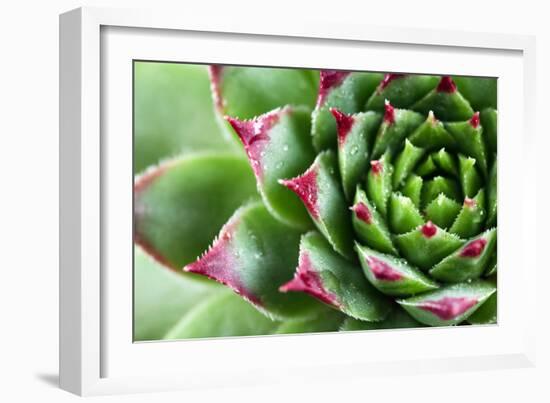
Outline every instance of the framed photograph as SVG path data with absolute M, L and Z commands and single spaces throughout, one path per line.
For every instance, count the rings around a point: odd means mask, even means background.
M 331 380 L 360 375 L 523 367 L 534 365 L 533 325 L 536 254 L 527 234 L 535 229 L 535 180 L 520 173 L 533 150 L 534 39 L 528 36 L 381 28 L 290 20 L 284 27 L 267 22 L 203 19 L 165 13 L 84 8 L 60 16 L 60 381 L 62 388 L 83 395 L 290 382 L 296 377 Z

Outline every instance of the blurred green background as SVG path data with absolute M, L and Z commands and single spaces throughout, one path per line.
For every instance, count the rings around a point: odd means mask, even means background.
M 174 63 L 140 62 L 135 61 L 134 66 L 134 174 L 140 173 L 149 166 L 157 163 L 162 159 L 185 153 L 196 151 L 215 150 L 223 151 L 232 146 L 223 136 L 221 126 L 217 124 L 210 92 L 210 85 L 206 66 Z

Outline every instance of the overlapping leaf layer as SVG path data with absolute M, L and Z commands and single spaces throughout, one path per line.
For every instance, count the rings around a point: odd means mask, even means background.
M 239 139 L 250 169 L 248 174 L 242 172 L 242 156 L 224 157 L 219 162 L 227 165 L 220 176 L 207 160 L 202 168 L 185 171 L 184 165 L 202 165 L 198 160 L 157 168 L 159 172 L 137 182 L 136 194 L 138 241 L 162 262 L 213 279 L 229 287 L 270 319 L 284 324 L 272 327 L 260 320 L 258 332 L 274 333 L 496 323 L 497 141 L 496 79 L 405 74 L 334 71 L 308 71 L 221 66 L 213 66 L 210 71 L 213 96 L 218 114 L 224 117 L 229 136 Z M 176 220 L 207 220 L 208 213 L 228 218 L 212 244 L 195 262 L 188 256 L 196 251 L 196 242 L 186 241 L 192 229 Z M 204 239 L 213 231 L 207 225 L 196 233 Z M 209 213 L 199 202 L 205 191 Z M 180 327 L 170 335 L 193 333 Z M 194 181 L 186 176 L 196 174 L 206 182 Z M 255 178 L 257 194 L 249 185 L 251 176 Z M 195 183 L 196 189 L 186 189 L 186 183 Z M 187 242 L 194 247 L 184 254 Z M 236 210 L 229 219 L 226 212 Z M 198 213 L 189 209 L 196 204 Z

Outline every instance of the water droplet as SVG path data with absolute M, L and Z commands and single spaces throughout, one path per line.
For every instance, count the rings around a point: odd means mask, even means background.
M 357 154 L 358 150 L 358 145 L 357 147 L 356 145 L 352 147 L 350 151 L 350 154 L 353 155 Z
M 284 144 L 283 147 L 283 151 L 286 152 L 290 149 L 289 148 L 288 144 Z
M 283 167 L 284 166 L 284 162 L 282 161 L 280 161 L 276 164 L 276 168 L 279 169 Z

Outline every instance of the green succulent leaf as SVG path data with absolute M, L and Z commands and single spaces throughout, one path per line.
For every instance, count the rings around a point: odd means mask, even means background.
M 314 147 L 319 151 L 329 148 L 336 148 L 337 130 L 336 124 L 330 111 L 331 107 L 337 109 L 343 113 L 350 114 L 361 112 L 363 106 L 367 99 L 374 90 L 383 75 L 376 73 L 368 73 L 326 70 L 322 70 L 320 74 L 319 90 L 317 99 L 317 103 L 312 115 L 312 139 Z
M 261 68 L 234 66 L 211 66 L 210 71 L 214 99 L 217 107 L 221 114 L 235 117 L 242 120 L 249 119 L 286 105 L 304 105 L 310 109 L 314 107 L 317 94 L 317 74 L 310 70 L 283 68 Z
M 269 112 L 250 120 L 240 120 L 231 117 L 227 118 L 242 142 L 256 178 L 258 190 L 266 206 L 272 215 L 287 224 L 300 229 L 307 229 L 311 227 L 311 221 L 303 205 L 290 190 L 280 185 L 279 181 L 285 178 L 293 177 L 304 171 L 316 157 L 310 139 L 310 113 L 305 107 L 284 107 Z
M 293 279 L 289 281 L 279 289 L 284 292 L 293 291 L 304 292 L 335 308 L 352 317 L 368 321 L 379 321 L 384 319 L 389 311 L 390 305 L 388 300 L 373 287 L 369 283 L 362 274 L 361 268 L 358 264 L 349 262 L 336 253 L 322 235 L 317 232 L 309 232 L 301 238 L 299 264 Z
M 466 157 L 460 154 L 459 157 L 459 169 L 460 175 L 459 175 L 464 195 L 467 197 L 474 197 L 480 189 L 482 184 L 482 180 L 475 167 L 476 161 L 475 159 L 470 157 Z
M 165 334 L 164 339 L 182 339 L 260 335 L 272 333 L 278 327 L 280 322 L 274 321 L 262 314 L 243 299 L 229 291 L 223 290 L 196 302 L 194 308 L 190 311 Z
M 495 286 L 491 283 L 486 281 L 479 280 L 477 281 L 454 284 L 439 289 L 406 299 L 397 301 L 410 315 L 420 322 L 432 326 L 446 326 L 459 324 L 470 317 L 496 290 Z
M 371 166 L 367 176 L 366 187 L 367 194 L 369 199 L 384 218 L 386 218 L 388 201 L 392 192 L 393 165 L 391 163 L 389 154 L 384 154 L 380 159 L 371 161 Z
M 487 225 L 489 227 L 496 226 L 497 220 L 497 164 L 495 160 L 491 169 L 489 177 L 487 187 L 488 191 L 487 210 L 488 208 Z
M 410 198 L 413 202 L 417 208 L 420 208 L 421 195 L 423 186 L 423 182 L 424 182 L 422 177 L 414 174 L 411 174 L 405 182 L 401 190 L 402 194 Z
M 386 153 L 394 154 L 399 150 L 403 141 L 417 128 L 421 125 L 424 120 L 422 115 L 412 111 L 403 109 L 396 109 L 388 102 L 385 106 L 384 118 L 376 136 L 373 148 L 371 159 L 377 158 Z
M 395 163 L 395 167 L 393 175 L 393 180 L 392 182 L 393 188 L 397 188 L 403 185 L 405 180 L 414 169 L 416 165 L 423 156 L 426 150 L 415 146 L 406 138 L 404 148 L 397 158 Z
M 211 247 L 196 261 L 184 267 L 184 270 L 211 278 L 229 287 L 248 301 L 259 310 L 272 318 L 306 317 L 319 305 L 315 300 L 304 294 L 279 292 L 278 287 L 292 276 L 298 257 L 300 233 L 272 217 L 263 204 L 255 202 L 238 209 L 221 230 Z
M 460 122 L 451 122 L 446 124 L 446 128 L 455 139 L 458 150 L 467 156 L 474 158 L 485 178 L 487 175 L 487 158 L 483 134 L 482 135 L 483 129 L 479 122 L 479 114 L 477 111 L 469 120 Z
M 390 198 L 388 219 L 392 232 L 396 234 L 400 234 L 408 232 L 423 224 L 424 224 L 424 219 L 410 198 L 397 193 L 392 193 Z
M 450 233 L 428 221 L 427 223 L 408 233 L 395 236 L 394 240 L 399 250 L 402 254 L 409 262 L 423 270 L 427 270 L 460 247 L 465 242 L 455 235 Z
M 490 296 L 468 319 L 468 323 L 475 325 L 497 324 L 497 292 L 496 292 Z
M 464 239 L 469 238 L 479 233 L 483 226 L 486 214 L 484 209 L 485 203 L 485 193 L 482 188 L 473 199 L 465 198 L 465 200 L 461 210 L 449 231 Z
M 277 334 L 315 333 L 324 332 L 338 331 L 341 325 L 347 316 L 336 310 L 328 308 L 320 311 L 317 315 L 310 318 L 297 319 L 293 320 L 288 320 L 282 323 L 273 333 Z
M 416 170 L 416 174 L 423 177 L 427 177 L 431 176 L 437 172 L 438 171 L 438 167 L 435 163 L 432 154 L 430 154 L 419 164 Z
M 419 113 L 428 114 L 431 110 L 437 118 L 444 121 L 457 121 L 466 120 L 470 118 L 474 112 L 470 104 L 457 90 L 456 85 L 449 76 L 443 76 L 438 85 L 423 98 L 414 104 L 411 108 Z
M 141 305 L 135 315 L 152 316 L 154 309 L 167 310 L 134 329 L 141 339 L 202 337 L 382 329 L 496 323 L 497 235 L 497 140 L 496 79 L 427 75 L 227 66 L 211 66 L 210 74 L 215 116 L 207 119 L 232 142 L 217 141 L 215 145 L 228 150 L 223 154 L 210 153 L 168 161 L 135 179 L 135 241 L 155 259 L 174 270 L 184 266 L 185 275 L 178 275 L 151 263 L 136 269 L 136 286 L 151 310 Z M 157 118 L 164 111 L 176 120 L 177 98 L 166 87 L 166 98 L 176 100 L 172 106 L 144 104 L 140 113 Z M 176 152 L 193 150 L 175 141 Z M 239 146 L 234 155 L 230 143 Z M 181 99 L 194 96 L 192 90 Z
M 167 158 L 183 153 L 202 151 L 225 151 L 232 149 L 239 151 L 232 142 L 225 140 L 223 132 L 216 123 L 213 104 L 209 89 L 208 73 L 206 67 L 173 63 L 143 62 L 134 62 L 134 174 L 140 173 L 149 166 L 154 165 Z
M 488 262 L 486 270 L 484 274 L 485 277 L 489 277 L 495 275 L 497 271 L 497 249 L 495 244 L 495 249 L 491 257 Z
M 491 229 L 467 241 L 465 245 L 445 258 L 431 269 L 429 273 L 434 278 L 441 281 L 456 283 L 478 278 L 483 274 L 492 255 L 496 246 L 496 229 Z
M 393 246 L 390 233 L 383 218 L 373 206 L 368 199 L 364 191 L 357 187 L 356 194 L 352 208 L 352 221 L 355 233 L 359 239 L 365 244 L 385 253 L 398 254 L 394 246 Z
M 335 250 L 343 256 L 349 257 L 353 255 L 352 248 L 352 239 L 350 215 L 337 173 L 337 163 L 335 154 L 331 149 L 319 154 L 311 166 L 300 176 L 290 179 L 280 181 L 281 184 L 294 191 L 307 208 L 308 212 L 316 226 L 327 239 Z
M 204 251 L 224 223 L 242 203 L 257 196 L 254 179 L 246 160 L 236 155 L 226 154 L 200 153 L 187 155 L 179 159 L 168 161 L 159 166 L 152 168 L 136 179 L 134 187 L 134 215 L 135 221 L 134 240 L 159 262 L 177 271 Z
M 398 108 L 409 108 L 415 102 L 424 96 L 437 85 L 438 81 L 437 76 L 405 74 L 400 74 L 390 73 L 385 75 L 383 79 L 379 84 L 376 89 L 367 102 L 366 108 L 370 110 L 383 111 L 386 99 L 393 105 Z
M 383 254 L 366 247 L 360 245 L 356 243 L 355 248 L 357 252 L 366 277 L 373 286 L 386 295 L 402 297 L 418 294 L 424 292 L 433 290 L 439 288 L 438 284 L 429 278 L 418 269 L 412 266 L 405 260 L 391 255 Z
M 422 189 L 422 206 L 426 207 L 429 204 L 441 194 L 443 194 L 452 199 L 456 201 L 461 200 L 461 192 L 459 187 L 455 180 L 453 179 L 441 176 L 437 176 L 425 182 Z
M 441 148 L 439 151 L 432 154 L 432 159 L 437 168 L 446 174 L 455 177 L 459 174 L 455 158 L 454 159 L 453 155 L 446 151 L 445 148 Z
M 338 144 L 338 158 L 339 166 L 344 192 L 348 200 L 353 198 L 356 186 L 361 181 L 368 170 L 369 164 L 368 156 L 371 144 L 381 120 L 381 115 L 373 112 L 369 112 L 352 115 L 345 114 L 336 109 L 332 108 L 331 111 L 335 118 L 337 124 Z
M 485 108 L 497 108 L 497 78 L 476 77 L 454 76 L 453 81 L 455 82 L 459 92 L 466 98 L 475 110 L 481 110 Z
M 490 154 L 497 154 L 497 128 L 498 114 L 496 110 L 491 108 L 487 108 L 482 110 L 480 114 L 481 123 L 484 130 L 483 131 L 487 148 Z
M 454 147 L 455 141 L 453 137 L 447 132 L 443 123 L 435 118 L 434 112 L 430 110 L 426 119 L 409 137 L 410 142 L 418 147 L 421 147 L 428 150 L 440 149 L 445 147 L 450 148 Z
M 412 328 L 423 327 L 424 325 L 416 320 L 404 310 L 398 306 L 394 306 L 388 315 L 387 318 L 379 322 L 367 322 L 358 320 L 351 318 L 346 319 L 340 328 L 340 331 L 373 330 L 391 329 Z
M 451 227 L 461 209 L 461 205 L 456 202 L 455 200 L 451 199 L 441 192 L 426 208 L 426 217 L 438 226 L 444 229 Z

